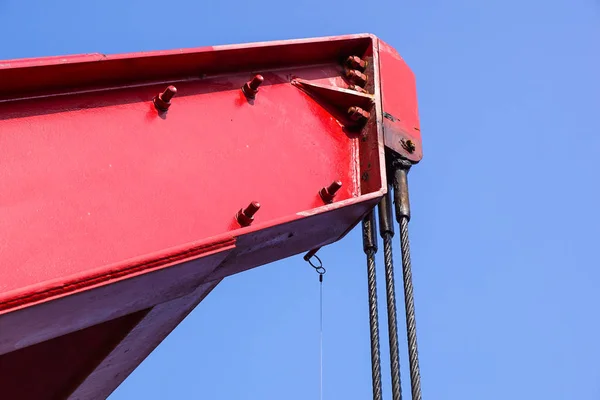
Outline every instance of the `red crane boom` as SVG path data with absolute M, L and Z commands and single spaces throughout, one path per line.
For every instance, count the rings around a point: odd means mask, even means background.
M 99 54 L 0 61 L 0 277 L 0 380 L 4 398 L 105 399 L 214 287 L 226 276 L 335 242 L 362 220 L 388 190 L 384 147 L 415 164 L 422 156 L 414 76 L 397 52 L 372 34 L 114 55 Z

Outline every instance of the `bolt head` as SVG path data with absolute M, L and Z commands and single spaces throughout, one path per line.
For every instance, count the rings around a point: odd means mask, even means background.
M 346 65 L 351 68 L 354 69 L 358 70 L 363 71 L 365 70 L 367 66 L 367 62 L 359 57 L 357 56 L 351 56 L 346 59 Z
M 340 181 L 334 181 L 327 187 L 323 187 L 319 192 L 319 194 L 322 199 L 325 203 L 331 203 L 333 200 L 336 194 L 342 186 L 342 182 Z
M 368 78 L 366 75 L 357 70 L 353 69 L 348 69 L 346 72 L 346 78 L 352 82 L 352 83 L 357 85 L 363 87 L 366 85 Z
M 255 75 L 252 80 L 251 80 L 247 82 L 243 85 L 242 90 L 246 97 L 253 99 L 256 95 L 258 93 L 258 89 L 260 85 L 264 82 L 264 77 L 261 75 Z
M 164 91 L 156 96 L 153 100 L 155 106 L 158 111 L 165 112 L 168 110 L 171 105 L 170 101 L 174 96 L 177 92 L 177 89 L 172 85 L 167 87 Z
M 407 152 L 412 154 L 416 149 L 416 145 L 415 144 L 412 140 L 408 139 L 402 139 L 401 142 L 402 147 L 407 151 Z
M 353 85 L 349 85 L 348 89 L 353 90 L 362 93 L 367 93 L 367 91 L 363 88 L 357 85 L 351 84 Z
M 349 117 L 354 121 L 361 123 L 366 123 L 367 121 L 370 117 L 370 113 L 359 107 L 350 107 L 348 110 Z
M 237 213 L 235 217 L 239 224 L 244 227 L 251 225 L 254 220 L 254 216 L 260 208 L 260 204 L 254 200 L 248 207 L 240 209 Z
M 153 100 L 154 105 L 157 110 L 162 112 L 166 112 L 169 108 L 171 104 L 170 102 L 165 102 L 161 97 L 161 95 L 157 95 Z

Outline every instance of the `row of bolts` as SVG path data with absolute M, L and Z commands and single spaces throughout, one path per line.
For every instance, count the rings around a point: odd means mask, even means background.
M 251 225 L 254 220 L 254 216 L 261 207 L 260 203 L 253 201 L 245 208 L 240 209 L 237 213 L 235 217 L 240 226 L 245 227 Z M 328 204 L 333 202 L 333 200 L 336 194 L 342 186 L 342 181 L 334 181 L 328 186 L 320 189 L 319 194 L 324 203 Z
M 367 66 L 367 62 L 356 56 L 351 56 L 346 59 L 346 69 L 345 76 L 352 84 L 347 88 L 362 93 L 368 93 L 364 88 L 367 82 L 367 76 L 363 73 Z M 255 215 L 261 207 L 260 203 L 254 201 L 245 208 L 241 208 L 237 213 L 235 217 L 240 226 L 245 227 L 250 226 L 254 220 Z M 157 95 L 154 99 L 154 104 L 159 112 L 166 112 L 171 104 L 171 100 L 178 90 L 173 86 L 169 86 L 165 91 Z M 259 86 L 264 82 L 264 78 L 260 75 L 255 75 L 252 80 L 245 83 L 241 89 L 245 96 L 250 99 L 254 99 L 258 91 Z M 331 203 L 342 185 L 341 181 L 335 181 L 328 186 L 321 188 L 319 192 L 321 199 L 326 203 Z M 364 123 L 369 119 L 370 113 L 359 107 L 350 107 L 348 110 L 349 117 L 355 122 Z M 414 146 L 411 141 L 407 141 L 407 145 L 403 144 L 411 154 L 414 150 Z M 420 389 L 417 388 L 418 398 L 420 398 Z M 413 396 L 415 392 L 415 388 L 413 383 Z M 320 273 L 320 280 L 322 283 L 322 274 Z M 397 396 L 401 396 L 399 390 Z
M 352 84 L 347 88 L 362 93 L 368 93 L 364 88 L 369 78 L 363 72 L 367 66 L 367 61 L 363 60 L 357 56 L 351 56 L 346 59 L 346 65 L 345 76 Z M 166 112 L 171 105 L 171 100 L 177 93 L 176 86 L 170 85 L 161 93 L 154 97 L 153 102 L 156 109 L 160 112 Z M 241 89 L 245 96 L 250 99 L 254 99 L 258 93 L 259 87 L 264 81 L 264 77 L 258 73 L 249 81 L 244 84 Z M 366 123 L 370 116 L 369 112 L 359 107 L 349 107 L 348 112 L 349 116 L 353 121 L 361 123 Z
M 361 93 L 368 93 L 364 88 L 369 78 L 363 72 L 367 66 L 367 62 L 356 56 L 351 56 L 346 59 L 347 67 L 345 73 L 347 79 L 352 83 L 349 87 L 350 90 L 354 90 Z M 171 100 L 177 93 L 176 86 L 170 85 L 161 93 L 154 97 L 153 102 L 156 109 L 160 112 L 166 112 L 171 105 Z M 245 227 L 251 225 L 254 220 L 254 216 L 260 208 L 260 203 L 254 201 L 245 208 L 240 209 L 237 213 L 235 217 L 240 226 Z M 257 74 L 249 81 L 244 84 L 241 89 L 245 96 L 250 99 L 254 99 L 264 79 L 262 75 Z M 341 181 L 335 181 L 328 186 L 320 189 L 319 194 L 322 200 L 326 203 L 331 203 L 342 185 Z M 359 107 L 349 107 L 348 112 L 349 116 L 353 121 L 365 123 L 370 118 L 370 113 Z

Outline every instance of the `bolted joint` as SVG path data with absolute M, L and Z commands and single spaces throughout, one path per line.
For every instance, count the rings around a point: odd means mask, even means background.
M 342 186 L 342 182 L 340 181 L 335 181 L 332 183 L 327 187 L 323 187 L 319 192 L 319 194 L 322 199 L 325 203 L 331 203 L 333 200 L 336 194 Z
M 154 97 L 153 102 L 156 109 L 162 112 L 166 112 L 171 105 L 171 99 L 177 94 L 177 90 L 175 86 L 170 85 L 161 93 Z
M 350 107 L 347 112 L 351 120 L 352 120 L 359 123 L 364 124 L 367 122 L 370 117 L 370 113 L 363 109 L 359 107 Z
M 246 97 L 253 99 L 256 95 L 258 93 L 258 89 L 260 85 L 264 82 L 264 77 L 261 75 L 256 74 L 251 80 L 247 82 L 243 85 L 242 90 Z
M 412 140 L 408 139 L 401 139 L 401 145 L 408 153 L 412 154 L 416 150 L 416 146 Z
M 346 59 L 346 65 L 352 69 L 358 70 L 362 72 L 367 68 L 368 62 L 364 60 L 357 56 L 351 56 Z
M 348 69 L 346 72 L 346 77 L 349 81 L 358 86 L 363 87 L 365 86 L 368 80 L 368 78 L 366 75 L 359 71 L 354 69 Z
M 254 220 L 254 216 L 261 206 L 258 202 L 254 201 L 247 207 L 239 210 L 236 215 L 236 219 L 241 226 L 244 227 L 251 225 Z

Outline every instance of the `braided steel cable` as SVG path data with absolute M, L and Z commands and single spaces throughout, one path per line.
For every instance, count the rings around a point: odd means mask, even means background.
M 397 322 L 397 311 L 396 306 L 394 269 L 392 247 L 392 239 L 394 235 L 394 230 L 392 217 L 391 198 L 389 191 L 381 200 L 378 206 L 380 226 L 380 234 L 383 239 L 384 247 L 384 256 L 386 287 L 387 310 L 388 326 L 388 335 L 390 352 L 390 356 L 392 388 L 392 400 L 402 400 L 399 348 Z
M 404 217 L 400 219 L 400 238 L 402 257 L 404 285 L 407 333 L 409 360 L 410 366 L 411 384 L 412 400 L 421 400 L 422 397 L 421 392 L 420 375 L 417 340 L 415 312 L 412 276 L 410 251 L 408 227 L 408 218 Z
M 376 283 L 375 250 L 371 250 L 367 253 L 368 269 L 368 281 L 369 303 L 370 329 L 371 348 L 372 370 L 373 394 L 373 400 L 382 400 L 381 371 L 380 358 L 379 328 L 377 302 Z
M 379 330 L 377 295 L 376 272 L 375 255 L 377 251 L 377 247 L 375 231 L 375 222 L 372 211 L 363 221 L 363 239 L 364 251 L 367 257 L 368 298 L 369 304 L 370 337 L 371 347 L 372 386 L 374 400 L 382 400 L 381 368 L 380 353 Z
M 400 371 L 399 348 L 397 326 L 397 318 L 395 292 L 394 271 L 392 253 L 392 234 L 387 233 L 383 236 L 384 248 L 384 256 L 386 279 L 387 310 L 388 314 L 388 332 L 390 351 L 390 357 L 392 381 L 392 400 L 402 400 Z
M 411 388 L 412 400 L 420 400 L 422 399 L 418 353 L 416 325 L 413 287 L 408 226 L 410 218 L 410 207 L 408 189 L 408 179 L 407 177 L 410 164 L 400 162 L 395 165 L 394 176 L 394 195 L 397 221 L 400 225 L 400 242 L 402 257 L 402 263 L 404 290 L 409 362 L 411 382 Z

